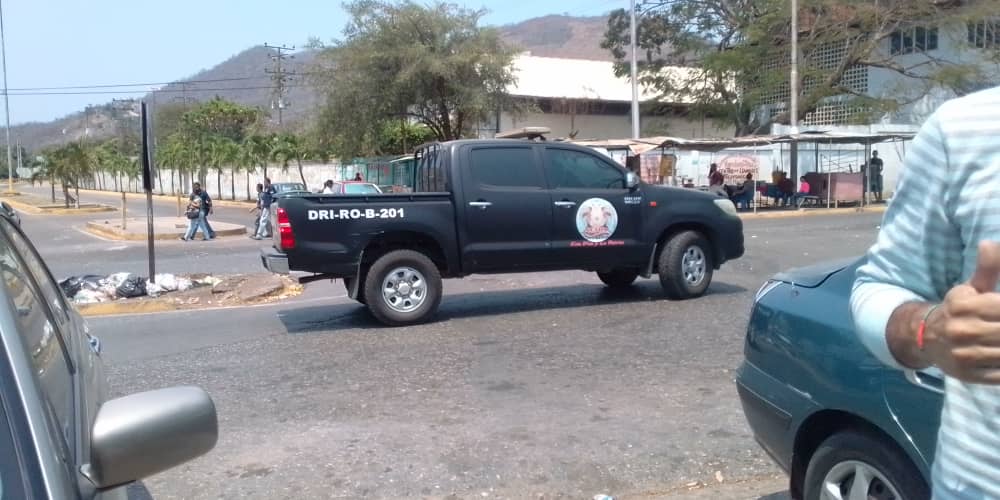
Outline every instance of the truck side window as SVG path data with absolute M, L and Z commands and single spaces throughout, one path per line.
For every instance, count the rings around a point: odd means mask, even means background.
M 482 185 L 504 187 L 535 188 L 542 189 L 544 184 L 539 170 L 536 164 L 533 150 L 529 147 L 485 147 L 472 149 L 471 154 L 471 177 Z
M 624 171 L 592 155 L 582 152 L 573 150 L 556 148 L 546 148 L 545 152 L 546 164 L 546 173 L 551 189 L 567 188 L 586 189 L 625 189 Z

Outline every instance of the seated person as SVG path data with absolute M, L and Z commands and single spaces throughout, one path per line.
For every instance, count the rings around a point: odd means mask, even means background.
M 744 183 L 740 185 L 731 196 L 731 201 L 738 206 L 736 208 L 745 208 L 749 209 L 754 196 L 755 188 L 755 184 L 752 173 L 747 173 Z
M 793 202 L 797 207 L 801 207 L 804 200 L 805 199 L 812 196 L 811 193 L 811 187 L 804 176 L 800 178 L 800 182 L 798 191 L 793 196 Z

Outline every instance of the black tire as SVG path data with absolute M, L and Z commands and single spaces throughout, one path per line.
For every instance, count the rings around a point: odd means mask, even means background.
M 439 270 L 429 258 L 420 252 L 408 250 L 398 250 L 387 253 L 376 260 L 368 270 L 363 289 L 365 303 L 373 315 L 382 323 L 391 326 L 400 326 L 416 324 L 427 320 L 437 311 L 442 295 L 442 282 Z M 381 292 L 383 283 L 393 271 L 400 268 L 410 268 L 422 275 L 425 293 L 415 309 L 408 311 L 401 311 L 394 308 Z
M 874 432 L 861 429 L 840 432 L 826 439 L 811 457 L 807 470 L 804 483 L 804 500 L 820 500 L 824 479 L 837 465 L 852 461 L 861 462 L 877 470 L 900 496 L 897 500 L 926 500 L 930 498 L 930 489 L 913 463 L 899 448 Z M 876 483 L 871 488 L 878 488 L 880 484 Z M 891 492 L 885 488 L 886 496 Z
M 599 279 L 609 287 L 612 288 L 625 288 L 631 286 L 638 277 L 638 271 L 633 269 L 621 268 L 606 272 L 597 272 Z
M 660 283 L 667 297 L 673 300 L 683 300 L 698 297 L 704 294 L 711 282 L 714 270 L 713 254 L 708 240 L 701 234 L 695 231 L 685 231 L 675 235 L 668 240 L 659 256 L 658 265 Z M 700 250 L 703 262 L 701 266 L 702 272 L 700 281 L 694 282 L 690 281 L 685 277 L 684 268 L 684 256 L 693 249 Z

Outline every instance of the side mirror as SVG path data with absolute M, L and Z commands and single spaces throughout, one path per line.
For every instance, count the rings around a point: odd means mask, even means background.
M 99 410 L 93 426 L 90 459 L 90 463 L 83 466 L 80 471 L 99 489 L 109 489 L 153 475 L 205 454 L 213 448 L 218 439 L 218 424 L 215 406 L 209 395 L 199 387 L 174 387 L 130 395 L 104 403 Z
M 640 182 L 640 177 L 633 172 L 628 172 L 626 176 L 626 185 L 627 189 L 631 190 L 635 190 L 639 186 Z

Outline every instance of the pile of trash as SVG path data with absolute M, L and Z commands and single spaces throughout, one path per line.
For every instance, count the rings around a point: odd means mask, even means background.
M 156 274 L 155 279 L 151 281 L 143 277 L 129 273 L 122 272 L 104 276 L 94 275 L 74 276 L 60 281 L 59 285 L 64 295 L 77 304 L 87 304 L 147 296 L 156 297 L 164 293 L 176 291 L 185 291 L 197 286 L 213 286 L 218 283 L 220 279 L 209 276 L 195 280 L 171 274 Z

